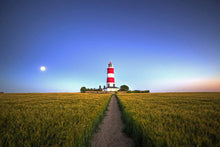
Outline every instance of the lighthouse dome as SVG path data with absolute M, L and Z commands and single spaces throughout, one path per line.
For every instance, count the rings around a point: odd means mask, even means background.
M 108 65 L 109 68 L 113 67 L 113 65 L 111 61 L 110 62 Z

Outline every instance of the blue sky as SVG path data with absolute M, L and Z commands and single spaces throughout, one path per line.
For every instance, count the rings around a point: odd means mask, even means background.
M 187 91 L 220 91 L 220 2 L 204 0 L 204 1 L 195 0 L 176 1 L 178 0 L 158 1 L 79 1 L 43 0 L 35 1 L 25 0 L 21 1 L 11 0 L 1 0 L 0 6 L 0 91 L 9 92 L 78 92 L 82 86 L 93 88 L 98 88 L 99 85 L 105 85 L 107 76 L 106 71 L 107 65 L 111 59 L 115 68 L 115 73 L 116 87 L 124 84 L 128 85 L 131 89 L 148 89 L 154 92 Z M 45 72 L 39 71 L 42 65 L 48 67 Z

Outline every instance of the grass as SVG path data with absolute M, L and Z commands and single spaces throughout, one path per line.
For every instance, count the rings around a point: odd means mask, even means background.
M 109 102 L 111 95 L 109 94 L 64 94 L 52 93 L 48 94 L 44 93 L 40 94 L 40 93 L 30 94 L 0 94 L 0 146 L 88 146 L 89 140 L 93 132 L 94 132 L 102 118 Z
M 135 142 L 137 146 L 220 146 L 220 93 L 151 93 L 149 94 L 118 94 L 119 104 L 123 114 L 122 115 L 124 121 L 126 125 L 125 131 L 134 138 Z

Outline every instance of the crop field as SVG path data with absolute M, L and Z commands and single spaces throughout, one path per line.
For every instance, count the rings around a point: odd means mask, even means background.
M 124 121 L 126 125 L 125 132 L 132 136 L 137 146 L 220 146 L 220 93 L 150 93 L 148 94 L 118 94 L 119 103 L 122 110 L 122 116 Z
M 73 94 L 69 93 L 33 93 L 31 94 L 0 94 L 0 146 L 84 146 L 88 145 L 90 137 L 97 127 L 103 116 L 109 102 L 111 95 L 109 94 L 81 94 L 77 93 Z

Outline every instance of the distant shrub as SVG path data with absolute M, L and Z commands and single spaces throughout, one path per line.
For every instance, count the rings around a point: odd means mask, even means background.
M 126 85 L 121 85 L 120 87 L 120 91 L 128 91 L 129 89 L 130 88 Z
M 85 93 L 87 91 L 100 91 L 100 89 L 92 88 L 81 87 L 80 91 L 81 93 Z
M 80 91 L 82 92 L 80 93 L 85 93 L 87 89 L 85 88 L 87 87 L 81 87 Z
M 126 92 L 129 93 L 149 93 L 151 91 L 147 90 L 141 91 L 142 90 L 137 90 L 131 91 L 132 90 Z

